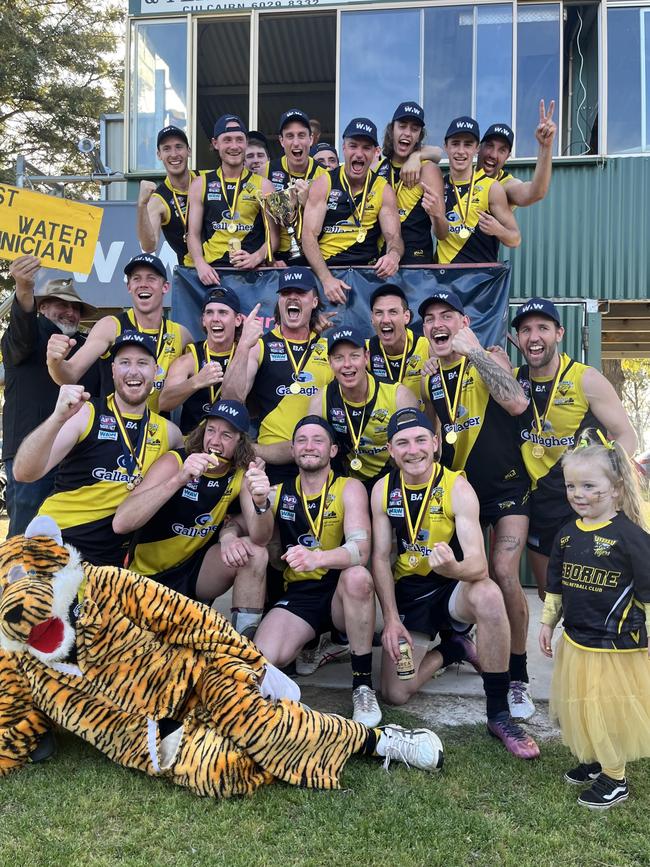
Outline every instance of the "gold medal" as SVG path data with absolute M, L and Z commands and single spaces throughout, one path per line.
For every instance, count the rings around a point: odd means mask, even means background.
M 532 455 L 537 459 L 543 458 L 545 451 L 545 447 L 539 443 L 538 443 L 533 446 L 532 451 Z
M 465 208 L 463 209 L 461 197 L 456 183 L 450 178 L 453 188 L 457 204 L 458 213 L 462 221 L 461 227 L 458 232 L 459 239 L 465 240 L 469 238 L 471 233 L 467 225 L 469 217 L 474 187 L 475 177 L 474 169 L 473 168 L 468 189 L 466 196 Z
M 417 555 L 413 554 L 409 556 L 408 561 L 410 567 L 413 568 L 417 567 L 420 558 Z
M 355 471 L 359 471 L 362 467 L 362 462 L 359 458 L 355 456 L 350 462 L 350 468 Z
M 143 480 L 143 476 L 139 473 L 134 476 L 132 480 L 135 487 L 139 486 Z
M 356 239 L 357 243 L 362 243 L 366 240 L 367 233 L 365 229 L 360 229 L 356 235 Z
M 134 489 L 135 485 L 133 481 L 131 480 L 129 480 L 126 484 L 126 488 L 128 491 L 132 491 Z
M 296 395 L 300 394 L 301 388 L 301 387 L 300 383 L 296 382 L 292 382 L 290 386 L 289 385 L 289 390 L 291 394 Z
M 465 226 L 463 226 L 460 230 L 458 234 L 461 239 L 465 240 L 470 237 L 470 233 L 469 229 Z
M 237 231 L 237 227 L 236 223 L 228 223 L 227 230 L 230 234 L 235 234 Z
M 451 430 L 445 434 L 445 440 L 448 444 L 452 445 L 458 440 L 458 436 L 455 430 Z

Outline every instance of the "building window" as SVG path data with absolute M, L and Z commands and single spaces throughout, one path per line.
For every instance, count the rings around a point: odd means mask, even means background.
M 537 155 L 538 145 L 535 136 L 535 130 L 539 120 L 539 101 L 543 98 L 547 107 L 551 99 L 556 101 L 555 120 L 558 121 L 559 104 L 560 50 L 560 9 L 557 3 L 548 4 L 519 5 L 517 9 L 517 88 L 515 152 L 517 156 L 527 157 Z M 559 144 L 556 140 L 556 153 Z
M 186 20 L 174 20 L 165 22 L 137 22 L 133 25 L 131 45 L 130 115 L 129 122 L 129 170 L 134 172 L 161 171 L 156 155 L 156 137 L 158 130 L 167 125 L 172 124 L 188 130 L 186 85 L 187 77 Z
M 608 9 L 608 119 L 607 140 L 609 153 L 637 153 L 650 151 L 650 8 L 625 7 Z

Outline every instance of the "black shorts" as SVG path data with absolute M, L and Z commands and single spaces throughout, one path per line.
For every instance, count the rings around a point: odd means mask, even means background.
M 532 493 L 529 501 L 530 505 L 530 520 L 527 547 L 531 550 L 550 557 L 555 536 L 564 525 L 577 517 L 564 496 L 550 496 L 546 493 L 537 490 Z
M 487 499 L 480 499 L 480 522 L 482 527 L 495 526 L 500 519 L 513 515 L 529 516 L 530 489 L 519 487 L 499 492 L 498 496 Z
M 449 604 L 451 597 L 459 582 L 455 580 L 446 580 L 434 575 L 426 576 L 411 576 L 407 575 L 396 581 L 395 592 L 398 611 L 403 624 L 408 630 L 427 634 L 433 639 L 444 627 L 462 633 L 468 632 L 472 626 L 452 619 L 449 613 Z
M 317 634 L 328 631 L 332 628 L 331 611 L 332 601 L 337 587 L 340 571 L 329 570 L 320 580 L 308 580 L 292 582 L 288 584 L 287 588 L 280 598 L 274 603 L 273 608 L 278 608 L 286 610 L 299 617 L 309 624 Z
M 194 600 L 204 602 L 207 600 L 199 600 L 196 595 L 196 587 L 199 574 L 206 554 L 212 546 L 207 546 L 199 549 L 187 560 L 182 563 L 151 576 L 153 580 Z

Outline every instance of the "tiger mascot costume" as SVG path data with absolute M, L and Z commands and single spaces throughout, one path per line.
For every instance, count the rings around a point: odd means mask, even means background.
M 53 722 L 84 739 L 119 764 L 164 777 L 201 795 L 224 797 L 252 792 L 277 778 L 291 784 L 324 789 L 339 788 L 339 773 L 350 755 L 365 748 L 371 729 L 339 716 L 315 712 L 298 702 L 299 688 L 267 662 L 252 643 L 239 635 L 219 613 L 129 570 L 85 564 L 73 547 L 63 544 L 57 523 L 45 516 L 33 520 L 25 534 L 0 544 L 0 776 L 24 765 Z

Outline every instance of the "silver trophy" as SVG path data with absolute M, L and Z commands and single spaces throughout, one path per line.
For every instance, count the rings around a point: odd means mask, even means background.
M 286 229 L 290 240 L 289 255 L 290 260 L 296 259 L 303 256 L 296 234 L 296 228 L 299 212 L 298 192 L 292 180 L 287 188 L 264 194 L 260 192 L 258 196 L 260 203 L 267 211 L 276 224 Z

